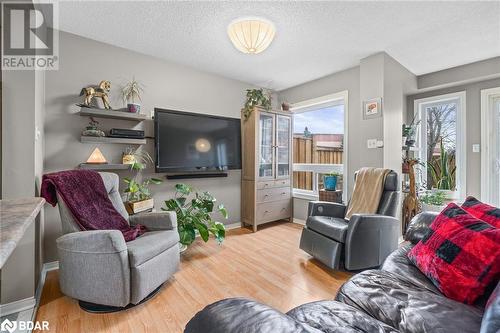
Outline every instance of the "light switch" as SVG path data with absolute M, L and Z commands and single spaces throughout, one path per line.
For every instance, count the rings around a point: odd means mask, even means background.
M 477 153 L 481 152 L 480 151 L 480 144 L 473 144 L 472 147 L 472 152 Z
M 373 149 L 377 148 L 377 139 L 368 139 L 367 142 L 367 148 L 369 149 Z

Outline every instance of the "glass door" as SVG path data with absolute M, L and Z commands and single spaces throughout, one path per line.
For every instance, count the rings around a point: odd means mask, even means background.
M 274 156 L 273 152 L 274 140 L 273 134 L 274 122 L 274 115 L 270 114 L 260 113 L 259 126 L 259 162 L 258 160 L 259 168 L 258 172 L 259 174 L 259 178 L 274 178 Z
M 486 91 L 488 95 L 482 101 L 487 105 L 482 105 L 483 112 L 482 116 L 483 120 L 482 127 L 482 145 L 481 149 L 482 153 L 482 169 L 481 173 L 482 183 L 481 200 L 498 207 L 500 204 L 500 87 L 495 89 L 490 93 Z
M 291 119 L 292 118 L 288 117 L 277 115 L 276 138 L 276 178 L 288 178 L 290 173 L 290 141 Z

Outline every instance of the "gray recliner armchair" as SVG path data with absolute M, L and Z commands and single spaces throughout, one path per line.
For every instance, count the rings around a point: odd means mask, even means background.
M 383 192 L 378 207 L 377 214 L 354 214 L 349 221 L 344 218 L 347 206 L 337 203 L 314 201 L 309 203 L 307 220 L 300 239 L 300 248 L 331 268 L 338 269 L 342 260 L 346 270 L 358 270 L 380 266 L 388 255 L 397 248 L 400 231 L 400 223 L 396 216 L 398 209 L 399 194 L 398 189 L 398 175 L 392 170 L 385 179 Z
M 58 204 L 64 235 L 56 239 L 59 256 L 59 274 L 60 286 L 63 293 L 80 301 L 80 306 L 88 311 L 101 312 L 114 311 L 136 305 L 158 290 L 178 269 L 180 259 L 176 216 L 174 212 L 145 213 L 129 217 L 119 194 L 119 176 L 113 173 L 100 172 L 109 197 L 114 207 L 131 225 L 141 224 L 147 227 L 148 231 L 133 241 L 126 242 L 121 232 L 116 230 L 81 231 L 63 200 L 58 193 Z

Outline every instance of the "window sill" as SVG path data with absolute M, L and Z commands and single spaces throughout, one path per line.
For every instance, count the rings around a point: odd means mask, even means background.
M 306 193 L 309 191 L 303 191 L 294 189 L 292 194 L 293 198 L 303 199 L 304 200 L 315 201 L 319 200 L 319 196 L 317 194 L 311 193 Z

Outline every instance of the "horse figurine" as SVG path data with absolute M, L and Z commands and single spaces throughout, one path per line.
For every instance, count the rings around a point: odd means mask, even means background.
M 108 94 L 111 88 L 111 83 L 107 80 L 102 80 L 98 86 L 90 86 L 82 89 L 80 93 L 80 97 L 85 95 L 84 104 L 85 106 L 90 107 L 93 98 L 101 98 L 106 109 L 111 109 L 110 102 L 108 96 Z

